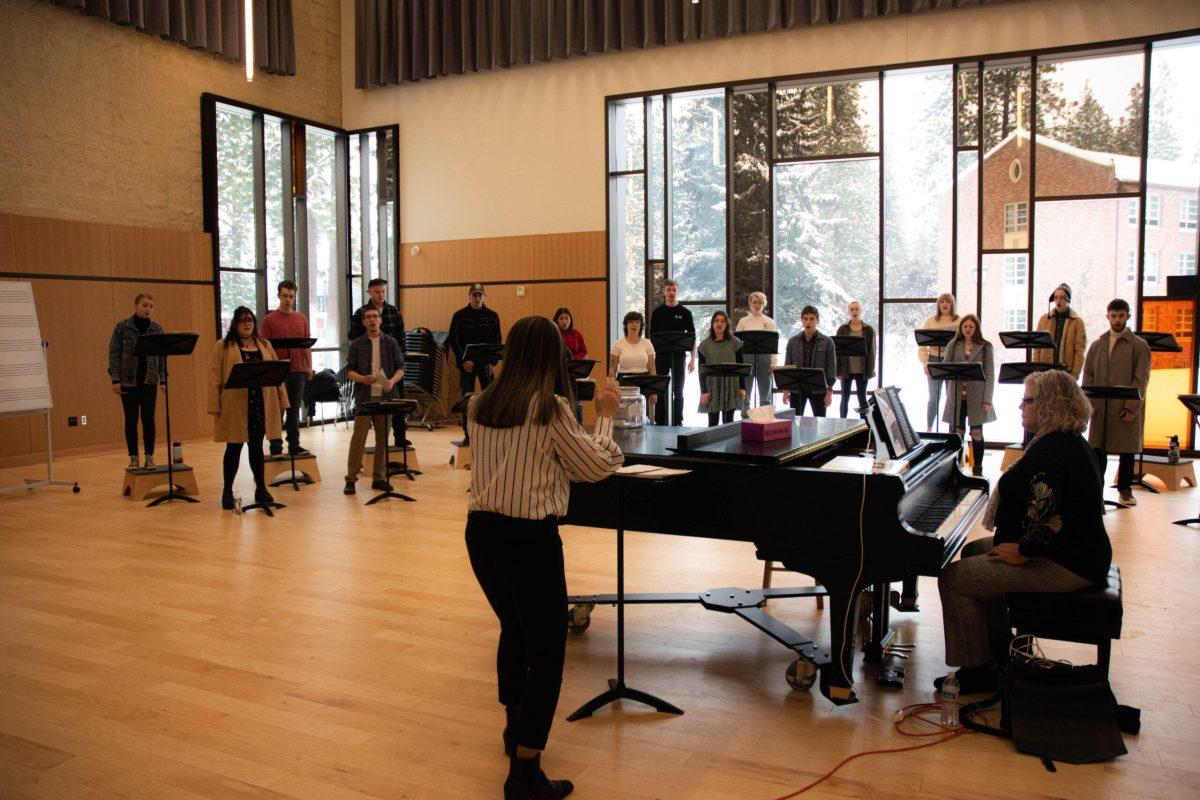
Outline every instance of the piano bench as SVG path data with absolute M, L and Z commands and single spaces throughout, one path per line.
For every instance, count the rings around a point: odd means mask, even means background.
M 1112 564 L 1105 587 L 1094 587 L 1072 593 L 1013 593 L 1006 596 L 1010 622 L 1020 635 L 1029 634 L 1048 639 L 1096 645 L 1098 653 L 1097 661 L 1107 675 L 1110 662 L 1112 640 L 1120 638 L 1123 614 L 1121 577 L 1118 566 Z

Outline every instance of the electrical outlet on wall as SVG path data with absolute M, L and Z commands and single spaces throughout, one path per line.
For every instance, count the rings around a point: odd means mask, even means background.
M 516 295 L 519 297 L 524 297 L 526 293 L 524 286 L 518 286 L 516 290 Z
M 82 415 L 80 418 L 80 424 L 81 426 L 85 426 L 88 424 L 86 415 Z

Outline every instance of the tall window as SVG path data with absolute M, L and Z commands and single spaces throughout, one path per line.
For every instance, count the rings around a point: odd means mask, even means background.
M 1182 229 L 1187 229 L 1196 230 L 1198 221 L 1198 206 L 1200 206 L 1200 200 L 1194 197 L 1186 197 L 1181 200 L 1180 208 L 1179 227 Z
M 700 319 L 721 306 L 741 318 L 749 291 L 763 290 L 784 341 L 799 328 L 799 309 L 811 303 L 821 311 L 821 330 L 835 332 L 850 300 L 858 300 L 877 334 L 880 384 L 900 386 L 915 417 L 927 392 L 912 333 L 932 311 L 937 293 L 953 291 L 960 313 L 978 313 L 984 337 L 998 345 L 997 362 L 1025 361 L 1026 352 L 1004 350 L 996 336 L 1001 330 L 1026 329 L 1047 311 L 1054 287 L 1066 282 L 1089 331 L 1105 330 L 1105 306 L 1116 297 L 1130 302 L 1135 328 L 1147 298 L 1166 293 L 1165 271 L 1195 274 L 1200 183 L 1200 97 L 1190 76 L 1200 73 L 1200 38 L 1177 37 L 1097 47 L 1092 51 L 1048 52 L 907 68 L 737 83 L 698 92 L 659 91 L 609 102 L 609 226 L 614 319 L 628 308 L 652 306 L 667 275 L 680 279 L 683 296 Z M 1019 441 L 1019 385 L 1005 383 L 994 392 L 1000 419 L 987 430 L 988 441 Z M 1179 393 L 1196 390 L 1194 368 L 1173 378 Z
M 207 95 L 202 98 L 206 195 L 216 200 L 205 208 L 205 228 L 214 238 L 218 325 L 223 333 L 236 307 L 246 305 L 261 317 L 276 304 L 276 285 L 286 279 L 298 283 L 298 309 L 308 317 L 314 338 L 314 369 L 338 369 L 344 360 L 350 311 L 362 301 L 362 275 L 382 276 L 394 282 L 396 242 L 395 203 L 396 167 L 394 126 L 350 136 L 345 132 L 242 106 Z M 379 152 L 375 165 L 364 169 L 360 152 L 349 153 L 350 140 L 370 139 Z M 365 193 L 352 209 L 346 184 Z

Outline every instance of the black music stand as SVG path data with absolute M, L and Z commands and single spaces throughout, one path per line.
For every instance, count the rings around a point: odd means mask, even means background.
M 456 447 L 469 447 L 469 439 L 467 415 L 470 398 L 474 396 L 475 392 L 470 392 L 461 396 L 459 400 L 450 409 L 451 413 L 461 415 L 461 424 L 463 432 L 463 438 L 458 441 L 452 441 L 451 444 Z
M 705 363 L 700 366 L 700 374 L 706 377 L 735 377 L 742 378 L 750 376 L 752 371 L 752 365 L 747 363 L 734 362 L 732 363 Z
M 1182 404 L 1186 407 L 1192 416 L 1193 425 L 1200 421 L 1200 395 L 1196 394 L 1189 395 L 1179 395 L 1178 398 Z M 1200 523 L 1200 514 L 1195 518 L 1177 520 L 1173 524 L 1185 526 Z
M 486 376 L 486 366 L 493 366 L 504 358 L 505 345 L 501 343 L 473 343 L 466 346 L 463 354 L 462 361 L 472 361 L 474 366 L 473 374 L 478 375 L 478 370 L 482 367 Z
M 1023 384 L 1028 375 L 1040 372 L 1054 370 L 1068 370 L 1067 365 L 1059 363 L 1033 362 L 1014 362 L 1001 364 L 998 382 L 1009 384 Z
M 658 402 L 664 402 L 663 395 L 667 393 L 670 380 L 670 375 L 652 375 L 645 373 L 622 374 L 619 379 L 620 385 L 638 387 L 642 394 L 648 396 L 654 394 L 658 394 Z
M 696 345 L 695 331 L 668 331 L 656 333 L 652 332 L 649 337 L 656 354 L 691 353 Z M 674 409 L 669 405 L 674 399 L 669 397 L 671 393 L 664 390 L 660 393 L 659 402 L 663 402 L 665 411 L 657 412 L 664 415 L 669 423 L 672 418 Z
M 386 426 L 387 420 L 400 413 L 406 414 L 416 407 L 416 401 L 404 399 L 393 399 L 389 400 L 370 401 L 357 404 L 355 410 L 355 416 L 383 417 Z M 415 502 L 415 498 L 387 489 L 368 501 L 364 505 L 371 505 L 388 498 L 395 498 L 410 502 Z M 382 437 L 384 444 L 385 480 L 391 476 L 387 433 L 386 429 Z M 407 475 L 406 450 L 404 468 Z
M 734 335 L 743 342 L 743 355 L 751 356 L 764 355 L 776 355 L 778 351 L 779 333 L 772 331 L 742 331 Z M 752 391 L 757 390 L 757 358 L 751 372 L 752 382 L 751 390 L 748 390 L 747 396 L 749 400 Z M 757 397 L 758 405 L 763 404 L 763 398 Z
M 802 367 L 783 367 L 772 368 L 775 387 L 774 392 L 786 392 L 800 394 L 823 394 L 830 390 L 822 368 Z
M 267 339 L 276 351 L 276 355 L 280 356 L 280 350 L 305 349 L 310 349 L 317 343 L 317 338 L 294 337 L 292 338 L 273 338 Z M 291 477 L 284 479 L 278 479 L 269 485 L 276 487 L 290 483 L 294 491 L 299 491 L 299 484 L 312 484 L 313 480 L 305 475 L 296 473 L 295 454 L 289 446 Z M 298 420 L 300 409 L 295 411 Z M 303 405 L 303 397 L 300 401 Z M 290 362 L 290 351 L 288 355 Z
M 624 575 L 624 487 L 628 481 L 638 480 L 645 481 L 666 482 L 683 475 L 648 477 L 623 476 L 618 472 L 605 480 L 616 481 L 618 499 L 617 552 L 617 592 L 616 596 L 617 622 L 617 678 L 608 680 L 608 689 L 587 702 L 568 716 L 567 721 L 572 722 L 589 717 L 598 709 L 617 700 L 632 700 L 650 706 L 659 712 L 682 715 L 684 710 L 651 694 L 628 687 L 625 682 L 624 612 L 625 606 Z M 666 379 L 670 376 L 650 376 Z
M 842 335 L 831 336 L 835 346 L 835 353 L 838 360 L 850 357 L 861 357 L 865 359 L 867 355 L 866 340 L 864 336 Z M 859 408 L 860 417 L 866 409 Z M 867 389 L 864 384 L 864 391 Z M 864 371 L 864 381 L 866 380 Z
M 594 395 L 594 385 L 591 396 L 584 398 L 579 393 L 580 382 L 588 379 L 597 361 L 593 359 L 574 359 L 568 358 L 565 363 L 568 376 L 576 381 L 575 385 L 576 391 L 576 418 L 582 423 L 583 416 L 582 405 L 582 400 L 591 399 Z
M 199 499 L 176 493 L 173 478 L 173 463 L 170 403 L 169 396 L 168 361 L 170 356 L 190 355 L 194 350 L 199 333 L 179 333 L 144 334 L 138 337 L 134 352 L 135 356 L 150 358 L 161 357 L 163 371 L 162 380 L 165 402 L 165 415 L 167 438 L 167 453 L 168 489 L 166 494 L 149 502 L 146 507 L 151 507 L 174 500 L 180 500 L 191 503 L 198 503 Z
M 1106 446 L 1109 408 L 1108 403 L 1112 400 L 1142 400 L 1142 394 L 1137 388 L 1125 386 L 1083 386 L 1082 389 L 1086 396 L 1093 400 L 1102 400 L 1104 404 L 1104 415 L 1102 435 L 1101 450 L 1105 453 L 1106 463 L 1099 465 L 1102 484 L 1106 472 L 1108 451 Z M 1119 502 L 1105 499 L 1102 503 L 1117 508 L 1124 509 L 1129 507 Z
M 1162 352 L 1178 353 L 1184 351 L 1171 332 L 1163 332 L 1138 331 L 1134 334 L 1146 342 L 1152 353 Z M 1144 464 L 1144 449 L 1138 453 L 1138 460 L 1137 471 L 1131 484 L 1141 487 L 1157 495 L 1160 491 L 1145 481 Z
M 917 329 L 914 333 L 917 346 L 945 348 L 957 333 L 956 329 Z M 935 413 L 935 432 L 940 431 L 940 420 Z
M 290 368 L 290 360 L 265 360 L 238 363 L 233 366 L 223 388 L 227 390 L 236 389 L 262 389 L 278 387 L 283 383 Z M 243 506 L 243 511 L 261 509 L 269 516 L 274 517 L 273 508 L 286 508 L 284 504 L 272 501 L 268 503 L 254 503 Z
M 581 410 L 583 401 L 594 399 L 596 387 L 596 382 L 589 379 L 575 379 L 575 394 L 578 406 Z
M 1003 331 L 999 333 L 1000 342 L 1008 349 L 1023 349 L 1031 352 L 1035 350 L 1055 349 L 1053 337 L 1048 331 Z
M 977 362 L 942 362 L 927 364 L 930 378 L 936 381 L 955 381 L 954 385 L 947 388 L 954 393 L 954 411 L 950 428 L 951 432 L 957 429 L 961 408 L 961 391 L 957 383 L 985 382 L 982 363 Z M 963 435 L 964 443 L 969 441 L 969 435 Z

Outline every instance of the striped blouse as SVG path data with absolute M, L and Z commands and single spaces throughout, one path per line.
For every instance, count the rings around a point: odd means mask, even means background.
M 550 516 L 560 517 L 566 514 L 571 481 L 593 482 L 603 480 L 622 466 L 624 457 L 612 436 L 612 419 L 601 417 L 591 435 L 578 422 L 566 399 L 559 396 L 556 416 L 549 425 L 536 424 L 529 420 L 522 425 L 509 428 L 492 428 L 477 424 L 474 419 L 474 404 L 477 398 L 472 398 L 468 418 L 468 430 L 472 450 L 471 485 L 468 509 L 486 511 L 522 519 L 543 519 Z

